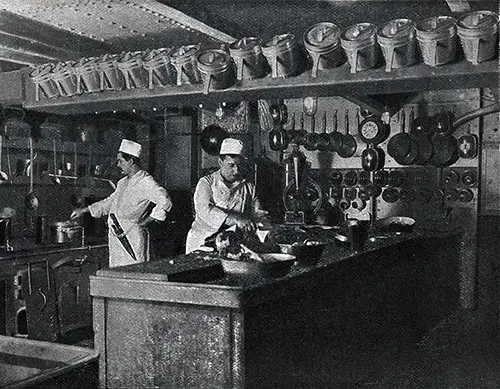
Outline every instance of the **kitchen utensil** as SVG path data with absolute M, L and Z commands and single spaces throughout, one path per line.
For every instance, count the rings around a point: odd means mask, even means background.
M 315 240 L 307 239 L 302 242 L 297 242 L 290 244 L 278 244 L 282 253 L 292 255 L 296 257 L 296 262 L 294 263 L 298 266 L 313 266 L 317 265 L 322 254 L 327 245 L 323 242 Z
M 7 163 L 8 170 L 9 182 L 12 184 L 13 177 L 12 172 L 12 168 L 10 154 L 10 148 L 9 144 L 7 140 L 5 140 L 6 145 Z
M 399 190 L 393 187 L 387 187 L 382 193 L 382 197 L 385 202 L 390 203 L 394 203 L 399 200 Z
M 33 211 L 39 208 L 39 200 L 34 191 L 33 186 L 34 175 L 33 162 L 34 158 L 33 151 L 33 140 L 31 136 L 29 138 L 30 164 L 31 168 L 29 176 L 29 192 L 25 198 L 25 203 L 26 209 Z
M 303 38 L 304 46 L 312 59 L 312 68 L 311 75 L 313 78 L 317 77 L 318 70 L 324 70 L 333 68 L 339 66 L 343 60 L 343 55 L 340 44 L 340 30 L 338 26 L 330 22 L 323 22 L 314 25 L 305 31 Z
M 414 162 L 418 155 L 417 143 L 405 132 L 405 113 L 404 108 L 401 112 L 401 132 L 393 136 L 389 141 L 387 145 L 387 150 L 389 154 L 395 161 L 401 165 L 408 165 Z
M 224 258 L 220 258 L 220 261 L 225 273 L 232 275 L 240 276 L 263 277 L 281 277 L 287 274 L 291 269 L 296 259 L 296 257 L 292 255 L 280 253 L 264 253 L 258 255 L 265 260 L 263 262 L 251 260 L 247 261 L 241 260 L 235 260 Z
M 339 186 L 341 185 L 343 180 L 343 173 L 337 170 L 333 170 L 330 174 L 330 180 L 333 186 Z
M 354 171 L 349 171 L 345 173 L 344 177 L 344 181 L 345 185 L 349 186 L 353 186 L 357 184 L 358 180 L 358 176 L 356 172 Z
M 358 252 L 362 250 L 368 237 L 368 233 L 369 223 L 354 219 L 349 219 L 346 223 L 348 231 L 348 236 L 352 252 Z
M 405 175 L 402 171 L 398 170 L 392 170 L 388 175 L 387 180 L 387 184 L 391 186 L 399 187 L 403 185 L 405 183 L 406 179 Z
M 416 29 L 416 35 L 424 63 L 434 67 L 455 61 L 458 39 L 456 29 L 456 21 L 453 17 L 447 16 L 436 16 L 424 20 L 417 24 Z
M 374 171 L 382 169 L 384 165 L 385 161 L 385 155 L 384 151 L 380 148 L 372 144 L 368 144 L 366 149 L 362 153 L 361 160 L 362 168 L 366 171 Z
M 204 81 L 204 88 L 203 90 L 204 94 L 208 94 L 209 90 L 221 90 L 226 89 L 233 85 L 235 81 L 235 73 L 233 69 L 233 62 L 229 54 L 223 50 L 215 49 L 210 49 L 199 53 L 197 56 L 197 67 Z
M 471 159 L 476 158 L 478 151 L 478 143 L 479 141 L 477 135 L 471 134 L 471 130 L 470 125 L 468 125 L 466 134 L 459 137 L 457 141 L 458 147 L 458 153 L 460 158 Z
M 263 131 L 268 132 L 272 131 L 274 127 L 274 124 L 272 116 L 270 110 L 270 106 L 268 102 L 266 100 L 260 99 L 258 102 L 258 111 L 259 123 L 260 127 Z
M 382 188 L 378 185 L 372 184 L 368 184 L 365 188 L 365 193 L 368 198 L 375 198 L 381 195 L 382 191 Z
M 374 224 L 374 227 L 378 229 L 382 232 L 403 232 L 408 233 L 412 232 L 415 226 L 415 219 L 409 217 L 399 216 L 392 216 L 377 220 Z
M 370 172 L 368 171 L 361 171 L 358 176 L 358 181 L 360 185 L 365 186 L 371 183 L 370 174 Z
M 459 201 L 466 203 L 472 201 L 474 197 L 474 193 L 469 189 L 460 189 L 459 192 Z
M 271 74 L 272 78 L 292 76 L 298 74 L 303 70 L 305 60 L 296 42 L 295 35 L 291 34 L 282 34 L 280 35 L 276 35 L 262 45 L 262 51 L 268 62 L 271 68 Z
M 109 217 L 110 215 L 111 222 L 110 224 L 112 228 L 115 235 L 118 239 L 124 248 L 136 262 L 137 258 L 130 243 L 121 226 L 115 214 L 114 213 L 110 213 Z
M 281 127 L 280 125 L 275 125 L 273 130 L 269 133 L 269 146 L 272 150 L 277 151 L 281 151 L 285 150 L 288 146 L 288 137 L 287 135 Z
M 249 259 L 254 260 L 260 262 L 264 262 L 264 259 L 260 255 L 243 244 L 241 242 L 240 246 L 242 250 L 242 252 L 247 254 L 249 255 Z
M 467 170 L 462 174 L 462 178 L 461 179 L 464 184 L 469 186 L 474 185 L 477 181 L 477 173 L 473 170 Z
M 450 166 L 458 160 L 458 149 L 457 140 L 448 132 L 436 132 L 431 138 L 434 150 L 431 161 L 432 164 L 438 167 L 443 167 Z
M 261 77 L 264 73 L 264 64 L 265 60 L 262 51 L 260 39 L 253 37 L 245 37 L 234 42 L 229 45 L 229 51 L 236 65 L 236 74 L 237 80 L 248 79 L 253 79 Z
M 343 134 L 341 134 L 338 130 L 338 123 L 337 110 L 335 110 L 333 116 L 332 131 L 329 135 L 330 139 L 328 150 L 334 152 L 338 152 L 338 150 L 342 147 L 343 141 Z
M 459 193 L 457 189 L 453 188 L 449 188 L 444 190 L 444 199 L 448 202 L 454 202 L 458 200 L 459 198 Z
M 457 32 L 462 45 L 466 60 L 475 65 L 493 58 L 497 52 L 498 26 L 499 21 L 496 13 L 489 11 L 475 11 L 463 15 L 457 19 Z
M 377 30 L 376 26 L 370 23 L 359 23 L 349 27 L 340 34 L 341 45 L 345 51 L 350 65 L 350 72 L 354 73 L 368 69 L 373 68 L 378 64 L 380 56 L 380 47 L 377 43 L 377 38 L 376 34 Z
M 200 141 L 202 149 L 208 154 L 213 156 L 217 156 L 220 150 L 221 145 L 223 140 L 229 136 L 226 130 L 220 126 L 215 124 L 211 124 L 204 128 L 201 133 Z
M 322 133 L 318 135 L 318 142 L 317 149 L 320 151 L 327 151 L 329 150 L 330 142 L 330 137 L 328 133 L 327 135 L 326 129 L 327 123 L 326 125 L 327 119 L 327 114 L 325 110 L 322 121 Z
M 337 152 L 340 157 L 344 158 L 348 158 L 352 157 L 355 153 L 357 149 L 357 145 L 356 141 L 353 136 L 349 134 L 349 112 L 350 111 L 346 110 L 344 119 L 345 127 L 345 133 L 342 139 L 342 145 Z
M 380 117 L 370 113 L 366 113 L 364 118 L 361 122 L 358 127 L 358 132 L 360 139 L 364 142 L 368 144 L 372 144 L 376 145 L 386 140 L 390 134 L 390 126 L 382 121 Z
M 432 156 L 433 152 L 433 145 L 429 136 L 431 129 L 431 121 L 427 118 L 419 118 L 420 120 L 415 120 L 414 115 L 414 109 L 412 106 L 410 113 L 410 123 L 411 133 L 410 135 L 415 142 L 417 143 L 418 147 L 418 155 L 413 163 L 420 165 L 424 165 L 428 163 Z
M 443 180 L 444 184 L 449 187 L 453 187 L 457 185 L 458 184 L 460 180 L 460 176 L 457 171 L 453 170 L 447 170 L 444 175 Z
M 415 23 L 408 19 L 396 19 L 388 22 L 379 27 L 377 31 L 377 41 L 379 44 L 386 62 L 385 71 L 389 73 L 393 69 L 401 68 L 410 66 L 417 61 L 416 51 L 417 47 Z
M 287 123 L 288 117 L 288 111 L 287 107 L 284 103 L 280 102 L 269 105 L 269 109 L 271 114 L 271 116 L 275 125 L 284 125 Z
M 311 117 L 311 132 L 307 134 L 304 141 L 304 145 L 305 149 L 310 151 L 314 151 L 318 149 L 318 145 L 321 139 L 319 135 L 315 133 L 315 115 L 314 113 Z
M 80 242 L 82 238 L 83 234 L 83 226 L 79 225 L 76 221 L 71 221 L 67 220 L 69 221 L 64 221 L 52 223 L 50 226 L 51 241 L 58 244 L 76 242 Z
M 416 196 L 414 189 L 408 186 L 406 186 L 402 188 L 401 187 L 400 196 L 401 201 L 408 203 L 410 203 L 414 201 Z
M 197 56 L 200 50 L 200 45 L 186 45 L 179 48 L 170 54 L 171 62 L 175 68 L 177 73 L 176 85 L 189 84 L 193 84 L 200 83 L 202 80 L 200 72 L 197 66 Z
M 9 175 L 5 172 L 3 171 L 1 167 L 2 163 L 2 159 L 3 141 L 3 135 L 0 134 L 0 184 L 8 181 L 9 179 Z
M 55 184 L 60 185 L 61 183 L 60 177 L 58 175 L 57 167 L 56 148 L 56 141 L 57 140 L 53 139 L 53 161 L 54 171 L 54 175 L 52 178 L 52 182 Z
M 378 170 L 374 172 L 373 177 L 373 183 L 381 187 L 383 187 L 387 185 L 388 178 L 389 174 L 386 170 Z
M 366 200 L 363 199 L 358 196 L 359 197 L 354 198 L 351 203 L 351 207 L 359 211 L 363 210 L 366 206 Z M 361 188 L 358 192 L 358 195 L 361 191 Z

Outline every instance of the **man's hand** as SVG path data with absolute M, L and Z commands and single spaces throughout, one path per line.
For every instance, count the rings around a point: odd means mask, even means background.
M 227 224 L 231 225 L 235 225 L 236 227 L 244 232 L 247 232 L 252 233 L 256 231 L 256 225 L 254 221 L 250 218 L 243 215 L 239 213 L 233 213 L 229 215 L 228 214 L 227 223 Z
M 72 220 L 78 218 L 85 213 L 89 211 L 87 206 L 82 208 L 78 208 L 73 210 L 70 216 L 70 220 Z
M 150 216 L 147 217 L 138 221 L 138 225 L 142 228 L 146 228 L 147 226 L 148 225 L 156 220 Z

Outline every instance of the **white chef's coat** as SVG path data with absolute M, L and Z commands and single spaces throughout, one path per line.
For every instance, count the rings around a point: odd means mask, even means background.
M 245 180 L 235 182 L 230 187 L 224 182 L 219 170 L 200 179 L 195 190 L 194 199 L 195 219 L 187 236 L 186 245 L 186 254 L 203 246 L 206 238 L 211 236 L 220 230 L 227 218 L 229 212 L 237 212 L 249 217 L 255 216 L 256 212 L 262 209 L 256 195 L 255 185 Z
M 131 177 L 124 177 L 118 181 L 115 191 L 108 197 L 89 206 L 89 210 L 92 217 L 100 217 L 114 212 L 134 251 L 137 261 L 133 259 L 116 236 L 112 227 L 110 218 L 108 216 L 109 238 L 109 266 L 113 267 L 126 265 L 149 260 L 148 234 L 147 229 L 141 227 L 137 224 L 146 210 L 150 202 L 155 204 L 149 216 L 160 221 L 166 220 L 166 212 L 170 211 L 172 204 L 170 197 L 165 189 L 156 183 L 153 177 L 143 170 L 139 171 Z

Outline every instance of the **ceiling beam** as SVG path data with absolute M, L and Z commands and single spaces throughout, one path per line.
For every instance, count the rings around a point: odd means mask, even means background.
M 103 54 L 109 50 L 109 45 L 92 39 L 68 32 L 43 23 L 38 22 L 6 11 L 0 11 L 0 50 L 1 54 L 0 59 L 6 61 L 29 65 L 35 65 L 46 62 L 57 61 L 74 60 L 83 57 L 91 51 L 97 55 Z

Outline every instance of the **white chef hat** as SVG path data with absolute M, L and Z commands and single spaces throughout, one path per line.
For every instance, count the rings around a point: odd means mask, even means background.
M 119 151 L 120 152 L 128 154 L 133 156 L 139 158 L 141 153 L 142 147 L 140 144 L 130 140 L 124 139 L 123 139 L 120 146 Z
M 222 142 L 219 154 L 222 155 L 229 154 L 234 155 L 238 155 L 243 156 L 243 142 L 240 140 L 232 138 L 225 138 Z

